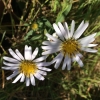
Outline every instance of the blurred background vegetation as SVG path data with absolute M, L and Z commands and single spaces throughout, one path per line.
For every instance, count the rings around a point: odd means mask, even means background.
M 0 100 L 100 100 L 100 47 L 100 0 L 0 0 Z M 83 51 L 83 58 L 84 66 L 85 67 L 81 68 L 75 63 L 74 62 L 70 71 L 64 70 L 63 72 L 60 68 L 56 70 L 52 67 L 54 65 L 48 66 L 53 69 L 52 72 L 48 73 L 48 75 L 45 80 L 41 82 L 37 80 L 36 85 L 37 86 L 32 86 L 26 87 L 24 83 L 17 82 L 16 84 L 11 84 L 12 80 L 8 81 L 7 82 L 6 77 L 13 73 L 9 71 L 5 71 L 1 69 L 2 63 L 2 57 L 5 55 L 9 55 L 8 50 L 8 48 L 14 48 L 12 49 L 18 48 L 23 54 L 23 49 L 25 44 L 31 45 L 34 50 L 36 46 L 40 48 L 40 50 L 39 54 L 40 56 L 42 51 L 40 47 L 42 44 L 42 42 L 47 38 L 43 35 L 47 32 L 51 34 L 54 32 L 52 25 L 54 23 L 62 22 L 62 24 L 65 20 L 68 24 L 70 26 L 72 20 L 75 20 L 76 24 L 76 29 L 82 20 L 88 21 L 89 22 L 89 26 L 88 28 L 83 35 L 84 36 L 90 35 L 91 34 L 97 32 L 95 43 L 99 43 L 96 49 L 99 51 L 95 54 L 91 54 L 85 53 Z M 50 58 L 47 59 L 50 60 Z

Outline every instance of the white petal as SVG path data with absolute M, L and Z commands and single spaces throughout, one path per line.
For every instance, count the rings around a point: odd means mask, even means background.
M 30 85 L 30 81 L 29 77 L 26 77 L 26 86 L 29 86 Z
M 62 53 L 59 53 L 53 60 L 53 62 L 56 62 L 54 68 L 56 68 L 57 69 L 61 63 L 61 62 L 63 58 L 63 57 Z
M 17 71 L 14 72 L 14 73 L 6 78 L 8 80 L 12 79 L 14 77 L 20 73 Z
M 49 66 L 55 62 L 52 61 L 50 62 L 42 62 L 38 63 L 40 62 L 36 63 L 38 67 L 45 66 Z
M 16 83 L 22 76 L 22 73 L 20 73 L 15 79 L 12 83 Z
M 15 50 L 15 51 L 18 56 L 23 60 L 24 60 L 24 58 L 21 53 L 20 53 L 18 49 Z
M 34 87 L 35 85 L 35 79 L 33 75 L 31 74 L 30 73 L 30 77 L 31 83 Z
M 35 58 L 38 53 L 38 50 L 40 49 L 36 48 L 33 53 L 32 56 L 32 60 Z
M 32 54 L 32 50 L 31 45 L 29 48 L 26 44 L 25 47 L 24 55 L 25 59 L 26 60 L 32 60 L 31 56 Z
M 19 65 L 20 64 L 16 64 L 8 63 L 4 61 L 3 60 L 3 64 L 9 66 L 14 67 L 18 67 Z
M 19 63 L 19 61 L 13 58 L 8 57 L 4 56 L 3 59 L 9 62 L 18 63 Z
M 15 70 L 19 68 L 20 67 L 8 67 L 4 66 L 6 67 L 2 67 L 2 69 L 7 70 Z
M 58 38 L 57 34 L 55 33 L 53 33 L 52 36 Z
M 55 48 L 57 47 L 49 46 L 41 46 L 42 49 L 47 50 L 54 48 Z
M 86 37 L 82 38 L 78 40 L 80 44 L 85 45 L 87 45 L 95 40 L 95 38 L 94 38 L 96 34 L 95 32 L 94 34 L 92 34 Z
M 42 49 L 46 50 L 55 49 L 60 49 L 60 44 L 61 43 L 57 44 L 50 46 L 51 45 L 47 46 L 42 46 L 41 45 Z
M 57 35 L 59 36 L 61 40 L 65 40 L 64 39 L 63 35 L 60 30 L 62 28 L 59 29 L 57 25 L 55 23 L 53 24 L 54 30 L 55 30 Z M 59 21 L 58 25 L 60 23 Z
M 85 41 L 83 45 L 82 43 L 81 46 L 82 48 L 91 47 L 90 45 L 92 44 L 88 44 L 94 41 L 96 39 L 93 38 L 91 39 L 89 40 L 91 41 Z M 93 45 L 93 47 L 94 47 L 94 46 Z
M 63 35 L 64 38 L 67 39 L 66 37 L 68 37 L 67 33 L 63 26 L 59 21 L 58 24 L 60 30 L 62 34 L 60 35 Z
M 82 28 L 78 31 L 74 33 L 73 37 L 76 39 L 78 39 L 83 33 L 86 29 L 88 27 L 89 23 L 85 23 Z
M 87 44 L 83 44 L 81 48 L 84 49 L 88 47 L 94 47 L 98 45 L 99 44 L 89 44 L 85 45 Z
M 58 38 L 58 35 L 55 33 L 53 33 L 52 36 L 56 38 Z M 50 38 L 47 38 L 48 41 L 52 41 Z M 54 42 L 55 41 L 53 41 L 53 42 Z
M 39 73 L 42 75 L 47 75 L 47 72 L 39 70 L 36 72 Z
M 88 44 L 87 47 L 94 47 L 98 45 L 99 44 Z
M 70 37 L 72 37 L 74 32 L 75 25 L 75 21 L 73 20 L 72 20 L 70 33 Z
M 9 53 L 16 59 L 20 61 L 22 60 L 16 55 L 12 49 L 8 49 Z
M 60 40 L 47 33 L 45 35 L 49 38 L 55 42 L 62 42 Z
M 84 56 L 80 53 L 75 54 L 81 58 Z
M 96 53 L 97 51 L 97 50 L 89 48 L 82 48 L 80 49 L 87 52 Z
M 67 36 L 66 34 L 65 38 L 67 39 L 71 37 L 69 31 L 68 25 L 66 21 L 64 24 Z
M 47 57 L 48 56 L 44 56 L 40 57 L 34 60 L 34 62 L 40 62 L 46 59 Z
M 34 74 L 34 75 L 37 79 L 42 80 L 46 79 L 41 75 L 42 74 L 36 73 Z
M 52 46 L 59 45 L 61 45 L 59 44 L 63 42 L 59 42 L 49 41 L 45 41 L 41 44 L 46 45 Z
M 53 70 L 45 67 L 44 67 L 38 66 L 38 69 L 46 71 L 50 71 Z
M 83 63 L 77 54 L 74 58 L 73 56 L 73 61 L 77 61 L 81 68 L 83 65 Z
M 71 68 L 71 59 L 67 56 L 66 56 L 63 63 L 62 70 L 65 70 L 67 64 L 67 70 L 70 70 Z
M 56 48 L 49 50 L 43 52 L 42 55 L 47 55 L 58 52 L 59 50 L 60 52 L 60 48 L 58 48 L 54 49 Z
M 44 45 L 48 45 L 52 46 L 52 45 L 57 43 L 57 42 L 45 41 L 43 41 L 42 44 Z
M 25 76 L 22 72 L 22 76 L 20 82 L 24 82 L 25 78 Z
M 84 20 L 83 20 L 75 32 L 77 33 L 84 25 Z

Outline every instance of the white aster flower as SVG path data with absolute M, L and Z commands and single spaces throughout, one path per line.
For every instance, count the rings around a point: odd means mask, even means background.
M 43 77 L 46 76 L 48 71 L 50 71 L 52 70 L 43 66 L 48 66 L 49 64 L 50 63 L 43 62 L 41 62 L 47 58 L 47 56 L 44 56 L 34 59 L 38 53 L 38 48 L 35 49 L 33 53 L 32 54 L 32 50 L 31 46 L 28 47 L 27 45 L 25 46 L 24 57 L 22 55 L 17 48 L 15 51 L 15 52 L 11 49 L 9 49 L 9 53 L 11 54 L 13 58 L 4 56 L 3 59 L 6 61 L 3 61 L 3 64 L 6 65 L 2 67 L 2 69 L 7 70 L 12 70 L 13 72 L 13 74 L 7 77 L 7 80 L 11 79 L 17 75 L 18 75 L 12 83 L 16 83 L 19 79 L 21 81 L 19 82 L 24 82 L 25 79 L 26 82 L 26 86 L 29 86 L 30 84 L 30 83 L 35 86 L 35 76 L 38 80 L 42 80 L 46 79 Z
M 95 37 L 96 33 L 90 35 L 83 38 L 79 39 L 80 37 L 86 29 L 88 26 L 88 22 L 84 23 L 84 21 L 81 22 L 81 23 L 75 32 L 74 31 L 75 27 L 75 23 L 73 19 L 72 21 L 70 30 L 68 27 L 68 25 L 66 21 L 63 26 L 59 21 L 58 24 L 58 25 L 54 23 L 53 26 L 55 31 L 58 36 L 58 38 L 55 37 L 47 33 L 48 34 L 45 34 L 47 37 L 48 38 L 52 40 L 53 41 L 44 41 L 43 44 L 42 49 L 44 49 L 44 53 L 43 51 L 42 55 L 48 55 L 54 53 L 58 53 L 58 54 L 52 61 L 52 63 L 56 62 L 54 67 L 57 69 L 61 63 L 63 59 L 64 61 L 62 66 L 62 70 L 64 70 L 66 67 L 67 64 L 67 69 L 70 70 L 71 66 L 71 62 L 77 61 L 81 68 L 83 65 L 83 63 L 80 58 L 82 57 L 82 53 L 81 55 L 80 51 L 84 51 L 94 53 L 98 51 L 90 48 L 90 47 L 94 47 L 98 45 L 96 44 L 91 44 L 95 39 Z

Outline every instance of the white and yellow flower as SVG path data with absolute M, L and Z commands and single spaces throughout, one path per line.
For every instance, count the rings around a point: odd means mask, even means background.
M 80 58 L 82 57 L 82 53 L 81 55 L 80 51 L 84 51 L 94 53 L 98 51 L 94 49 L 89 48 L 92 47 L 94 47 L 98 45 L 96 44 L 91 44 L 95 39 L 95 37 L 96 33 L 90 35 L 83 38 L 79 39 L 80 37 L 86 29 L 87 28 L 89 24 L 87 21 L 85 24 L 83 20 L 75 32 L 74 31 L 75 27 L 75 23 L 73 19 L 72 21 L 70 30 L 68 27 L 68 25 L 66 21 L 63 26 L 59 21 L 58 24 L 58 25 L 54 23 L 53 26 L 55 31 L 58 36 L 59 37 L 55 37 L 47 33 L 48 34 L 44 34 L 51 40 L 53 41 L 44 41 L 43 44 L 42 49 L 45 51 L 41 54 L 44 55 L 48 55 L 54 53 L 58 54 L 52 61 L 52 63 L 56 62 L 54 67 L 57 68 L 58 68 L 62 61 L 63 59 L 64 61 L 62 66 L 62 70 L 64 70 L 66 67 L 67 65 L 67 69 L 70 70 L 71 68 L 71 62 L 77 61 L 81 68 L 83 65 L 83 63 Z
M 16 83 L 19 79 L 21 81 L 19 82 L 24 82 L 25 79 L 26 83 L 26 86 L 29 86 L 30 84 L 30 83 L 35 86 L 35 76 L 38 80 L 42 80 L 42 82 L 45 78 L 43 77 L 47 75 L 47 71 L 48 72 L 52 70 L 43 66 L 48 66 L 49 64 L 50 63 L 43 62 L 41 62 L 47 58 L 47 56 L 44 56 L 37 58 L 36 57 L 38 53 L 38 48 L 35 49 L 33 53 L 32 52 L 32 48 L 30 45 L 29 48 L 26 44 L 25 46 L 24 57 L 22 55 L 17 48 L 15 51 L 15 52 L 11 49 L 9 49 L 9 53 L 11 54 L 13 58 L 5 56 L 2 58 L 6 61 L 3 61 L 3 64 L 6 66 L 2 66 L 2 69 L 7 70 L 12 70 L 13 72 L 13 74 L 7 77 L 7 80 L 9 80 L 16 76 L 17 75 L 18 75 L 12 83 Z M 34 59 L 35 58 L 37 59 Z

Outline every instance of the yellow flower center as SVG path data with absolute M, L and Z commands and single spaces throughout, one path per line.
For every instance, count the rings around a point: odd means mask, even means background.
M 37 30 L 38 28 L 38 24 L 37 23 L 33 23 L 31 27 L 33 30 Z
M 32 74 L 36 73 L 37 69 L 38 71 L 36 64 L 35 63 L 31 61 L 25 60 L 26 61 L 22 61 L 20 65 L 20 71 L 22 74 L 23 72 L 25 76 L 29 77 L 31 73 Z
M 78 41 L 75 41 L 77 40 L 70 38 L 72 39 L 69 39 L 65 41 L 61 44 L 61 51 L 62 51 L 64 55 L 68 55 L 70 57 L 74 56 L 78 51 L 79 53 L 80 47 L 80 43 L 79 45 Z

